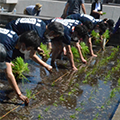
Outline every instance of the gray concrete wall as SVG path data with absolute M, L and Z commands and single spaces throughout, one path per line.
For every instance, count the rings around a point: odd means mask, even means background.
M 30 5 L 34 5 L 34 4 L 38 3 L 42 4 L 42 7 L 41 16 L 47 16 L 56 17 L 60 17 L 62 14 L 66 2 L 64 1 L 60 1 L 44 0 L 18 0 L 18 2 L 15 6 L 18 14 L 19 13 L 22 14 L 25 7 Z M 120 7 L 118 4 L 117 6 L 113 5 L 104 5 L 103 3 L 103 12 L 106 12 L 106 15 L 101 16 L 101 19 L 106 18 L 110 18 L 114 20 L 115 20 L 115 23 L 120 15 Z M 91 6 L 91 4 L 87 3 L 85 3 L 85 7 L 86 7 L 87 14 L 90 14 Z M 82 13 L 82 10 L 81 11 Z

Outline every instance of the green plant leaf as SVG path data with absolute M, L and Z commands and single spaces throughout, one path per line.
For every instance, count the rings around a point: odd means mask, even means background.
M 71 49 L 71 50 L 73 54 L 74 60 L 75 62 L 79 62 L 79 58 L 80 58 L 78 51 L 76 47 L 72 46 Z
M 96 33 L 93 29 L 91 33 L 91 34 L 93 38 L 97 39 L 101 38 L 100 37 L 99 33 Z
M 108 39 L 109 37 L 109 30 L 106 30 L 103 35 L 102 35 L 104 39 Z
M 23 74 L 24 72 L 29 73 L 28 64 L 29 63 L 25 63 L 23 59 L 24 58 L 18 57 L 17 58 L 12 61 L 12 63 L 15 65 L 11 67 L 13 68 L 12 69 L 14 76 L 15 74 L 16 79 L 27 79 Z
M 86 42 L 80 42 L 80 45 L 82 49 L 82 53 L 83 57 L 87 57 L 86 56 L 89 52 L 88 46 L 84 43 Z
M 41 43 L 40 47 L 44 52 L 45 56 L 47 59 L 50 58 L 50 49 L 47 49 L 47 45 L 42 43 Z

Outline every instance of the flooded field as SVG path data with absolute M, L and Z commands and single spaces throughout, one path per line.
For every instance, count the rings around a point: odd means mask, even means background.
M 66 60 L 56 60 L 56 70 L 55 68 L 51 74 L 45 69 L 32 61 L 28 61 L 29 65 L 30 72 L 27 76 L 29 82 L 24 80 L 24 84 L 19 79 L 18 84 L 23 94 L 29 96 L 30 100 L 29 106 L 25 106 L 22 102 L 18 100 L 14 92 L 10 86 L 6 78 L 5 79 L 5 75 L 1 70 L 0 75 L 0 115 L 0 119 L 7 120 L 110 120 L 115 111 L 120 100 L 120 94 L 119 96 L 120 88 L 120 52 L 119 47 L 106 46 L 106 51 L 100 51 L 99 47 L 95 48 L 95 52 L 99 55 L 97 58 L 93 58 L 87 55 L 88 61 L 87 65 L 81 63 L 83 62 L 76 63 L 79 69 L 76 73 L 69 70 L 70 68 L 69 62 Z M 51 60 L 49 57 L 47 62 L 49 65 Z

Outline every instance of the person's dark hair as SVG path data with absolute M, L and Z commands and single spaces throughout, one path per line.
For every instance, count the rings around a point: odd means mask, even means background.
M 108 26 L 106 23 L 102 22 L 101 22 L 98 24 L 100 29 L 101 29 L 102 33 L 105 32 Z
M 108 23 L 109 27 L 113 27 L 114 25 L 114 20 L 110 19 L 108 20 L 107 21 L 107 25 Z
M 62 37 L 64 34 L 64 27 L 61 23 L 57 22 L 52 22 L 48 24 L 48 28 L 49 30 L 53 30 L 56 34 L 60 34 Z
M 75 30 L 81 38 L 84 38 L 82 39 L 86 38 L 87 34 L 88 36 L 88 32 L 86 26 L 84 25 L 78 24 L 80 25 L 75 26 Z
M 83 24 L 87 27 L 88 30 L 93 30 L 94 25 L 93 24 L 91 21 L 87 21 Z
M 33 31 L 28 31 L 22 34 L 19 39 L 19 42 L 24 43 L 25 43 L 26 47 L 34 47 L 34 48 L 36 51 L 39 46 L 40 46 L 41 40 L 37 33 L 36 32 L 32 30 Z

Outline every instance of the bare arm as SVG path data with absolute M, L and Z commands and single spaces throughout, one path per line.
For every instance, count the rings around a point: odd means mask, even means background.
M 77 67 L 76 69 L 75 64 L 73 58 L 73 54 L 71 50 L 71 46 L 69 45 L 64 46 L 66 47 L 67 55 L 69 59 L 72 69 L 73 70 L 77 70 Z
M 18 95 L 22 94 L 21 93 L 21 92 L 18 86 L 15 78 L 12 71 L 11 63 L 6 62 L 6 64 L 7 68 L 5 70 L 6 76 L 10 84 L 17 94 Z
M 86 10 L 84 4 L 81 4 L 82 10 L 84 14 L 86 14 Z
M 88 41 L 87 41 L 90 52 L 91 55 L 95 57 L 97 57 L 96 53 L 95 55 L 92 48 L 92 46 L 91 37 L 88 37 Z
M 80 42 L 76 42 L 76 47 L 79 53 L 81 59 L 83 63 L 87 63 L 87 62 L 84 58 L 82 54 L 81 47 L 79 43 Z
M 34 51 L 31 51 L 30 56 L 31 59 L 32 57 L 32 60 L 46 68 L 47 70 L 51 72 L 52 70 L 52 66 L 48 65 L 47 63 L 43 61 L 36 55 L 36 51 L 32 50 Z
M 14 75 L 13 76 L 12 68 L 11 64 L 12 66 L 12 64 L 8 62 L 6 62 L 6 64 L 7 68 L 5 70 L 6 76 L 11 86 L 14 90 L 18 96 L 19 98 L 20 99 L 25 102 L 25 105 L 28 105 L 29 101 L 29 99 L 21 93 L 21 92 L 18 86 Z

